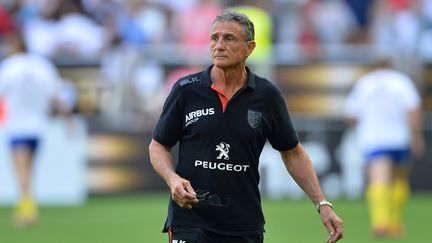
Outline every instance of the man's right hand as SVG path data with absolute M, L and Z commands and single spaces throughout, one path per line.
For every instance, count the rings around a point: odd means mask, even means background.
M 170 180 L 168 184 L 170 188 L 171 192 L 172 199 L 182 208 L 191 209 L 193 205 L 198 203 L 199 201 L 196 196 L 196 194 L 189 181 L 177 175 L 174 175 Z

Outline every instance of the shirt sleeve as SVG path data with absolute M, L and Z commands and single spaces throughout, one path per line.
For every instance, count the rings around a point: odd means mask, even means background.
M 172 89 L 164 104 L 162 112 L 158 121 L 153 131 L 152 136 L 155 140 L 164 145 L 171 147 L 175 145 L 179 140 L 181 136 L 182 132 L 182 120 L 181 97 L 181 89 L 180 85 L 175 84 Z
M 421 99 L 413 81 L 408 77 L 404 77 L 401 81 L 401 94 L 402 92 L 401 98 L 404 102 L 407 110 L 409 110 L 417 108 L 421 106 Z
M 273 148 L 279 151 L 284 151 L 289 150 L 295 147 L 299 142 L 298 135 L 292 123 L 287 107 L 286 103 L 281 91 L 278 88 L 276 95 L 273 95 L 274 103 L 274 108 L 272 112 L 272 127 L 268 139 Z

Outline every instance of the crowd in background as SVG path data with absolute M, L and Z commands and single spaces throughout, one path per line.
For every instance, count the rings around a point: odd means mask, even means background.
M 255 24 L 257 48 L 250 60 L 264 60 L 266 64 L 271 63 L 269 57 L 282 59 L 306 57 L 310 61 L 317 60 L 326 48 L 333 52 L 348 53 L 341 46 L 348 46 L 351 52 L 355 46 L 365 46 L 391 47 L 391 51 L 409 59 L 405 63 L 414 63 L 410 57 L 416 57 L 416 61 L 425 62 L 432 62 L 432 0 L 272 0 L 268 1 L 260 0 L 105 0 L 0 0 L 0 58 L 7 55 L 7 47 L 3 39 L 10 33 L 17 31 L 22 34 L 29 52 L 39 54 L 54 60 L 57 64 L 72 63 L 84 64 L 89 63 L 100 65 L 101 80 L 109 92 L 101 92 L 99 109 L 118 118 L 118 112 L 132 112 L 141 111 L 147 114 L 158 114 L 160 107 L 153 104 L 160 104 L 173 82 L 183 75 L 198 69 L 197 64 L 205 64 L 208 57 L 209 27 L 215 16 L 225 7 L 234 7 L 249 15 Z M 273 80 L 268 66 L 257 65 L 258 73 L 262 71 Z M 166 64 L 182 65 L 183 67 L 166 72 Z
M 208 41 L 208 25 L 222 8 L 243 5 L 263 9 L 272 22 L 271 31 L 271 42 L 275 44 L 291 44 L 300 45 L 311 51 L 324 44 L 365 43 L 384 44 L 392 43 L 393 47 L 409 53 L 421 53 L 427 60 L 432 60 L 432 48 L 428 45 L 432 40 L 432 0 L 421 0 L 417 1 L 403 0 L 276 0 L 269 1 L 257 0 L 248 1 L 236 0 L 184 0 L 180 1 L 170 0 L 64 0 L 0 0 L 0 35 L 3 36 L 17 28 L 23 32 L 31 51 L 50 57 L 58 57 L 66 54 L 84 58 L 94 58 L 100 56 L 103 51 L 120 43 L 131 45 L 178 43 L 188 46 L 206 45 Z

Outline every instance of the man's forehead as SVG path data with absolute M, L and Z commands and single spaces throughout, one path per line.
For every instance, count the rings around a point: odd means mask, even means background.
M 238 22 L 232 21 L 221 21 L 223 22 L 218 22 L 213 25 L 210 32 L 212 33 L 210 34 L 219 33 L 238 33 L 242 32 L 242 27 Z

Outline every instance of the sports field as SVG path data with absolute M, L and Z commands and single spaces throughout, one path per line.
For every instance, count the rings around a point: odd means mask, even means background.
M 42 218 L 40 224 L 34 228 L 22 230 L 16 229 L 10 225 L 10 208 L 0 207 L 0 243 L 168 243 L 167 238 L 165 234 L 160 233 L 166 210 L 167 194 L 151 194 L 136 196 L 98 197 L 91 198 L 83 207 L 42 207 L 41 212 Z M 395 240 L 373 238 L 368 232 L 367 209 L 363 200 L 356 201 L 336 200 L 335 204 L 338 214 L 344 219 L 345 229 L 345 238 L 340 242 L 353 243 L 384 243 L 388 242 L 407 243 L 432 243 L 432 194 L 415 194 L 410 201 L 405 212 L 407 233 L 399 239 Z M 312 204 L 308 200 L 293 201 L 289 200 L 275 201 L 264 199 L 263 205 L 267 221 L 265 239 L 265 243 L 306 243 L 325 242 L 326 233 Z

